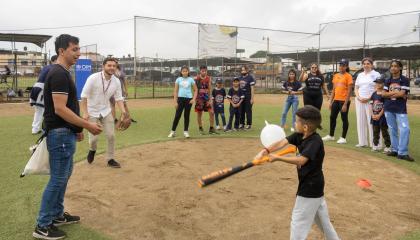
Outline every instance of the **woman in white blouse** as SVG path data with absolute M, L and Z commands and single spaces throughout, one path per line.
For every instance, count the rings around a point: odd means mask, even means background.
M 373 131 L 371 123 L 370 125 L 371 117 L 370 106 L 369 102 L 372 94 L 375 90 L 375 85 L 374 81 L 381 76 L 377 71 L 373 70 L 373 60 L 368 57 L 362 59 L 362 63 L 364 71 L 358 74 L 355 84 L 355 92 L 356 98 L 355 102 L 356 110 L 357 125 L 358 139 L 358 143 L 355 147 L 362 147 L 373 146 Z

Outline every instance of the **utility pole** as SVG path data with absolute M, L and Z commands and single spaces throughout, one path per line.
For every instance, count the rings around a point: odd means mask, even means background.
M 265 71 L 266 87 L 267 89 L 268 85 L 268 72 L 269 60 L 268 56 L 269 52 L 269 37 L 262 37 L 264 38 L 262 39 L 267 41 L 266 57 Z

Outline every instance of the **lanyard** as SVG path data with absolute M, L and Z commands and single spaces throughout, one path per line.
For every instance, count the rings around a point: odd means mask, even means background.
M 103 90 L 104 96 L 105 94 L 108 90 L 110 86 L 112 79 L 112 75 L 111 78 L 108 83 L 106 88 L 105 89 L 105 85 L 103 77 L 103 73 L 101 73 L 101 77 Z

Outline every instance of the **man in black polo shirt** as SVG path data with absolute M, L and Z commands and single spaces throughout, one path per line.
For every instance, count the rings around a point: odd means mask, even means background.
M 241 111 L 240 124 L 239 128 L 248 130 L 251 129 L 252 121 L 252 108 L 254 101 L 254 92 L 255 80 L 249 73 L 249 69 L 246 65 L 241 68 L 241 75 L 243 75 L 239 78 L 240 82 L 240 87 L 245 96 L 243 103 L 241 105 Z M 246 127 L 245 124 L 245 116 L 246 118 Z
M 263 149 L 255 158 L 260 159 L 265 155 L 269 155 L 271 162 L 276 161 L 282 161 L 291 164 L 297 165 L 297 169 L 299 182 L 295 204 L 292 215 L 290 240 L 297 240 L 306 239 L 311 229 L 312 224 L 315 221 L 328 240 L 338 240 L 339 238 L 333 226 L 330 221 L 326 202 L 324 196 L 324 177 L 322 167 L 323 161 L 325 154 L 323 142 L 316 129 L 321 127 L 322 118 L 319 110 L 311 105 L 307 105 L 299 109 L 296 113 L 295 133 L 294 133 L 282 140 L 273 144 L 267 148 Z M 270 153 L 274 152 L 284 147 L 289 144 L 297 146 L 299 154 L 296 156 L 278 156 Z
M 58 56 L 57 64 L 53 65 L 46 78 L 44 89 L 44 103 L 45 107 L 44 118 L 45 126 L 47 134 L 47 147 L 49 152 L 50 172 L 50 179 L 46 187 L 42 197 L 41 205 L 36 227 L 32 237 L 39 239 L 60 239 L 66 237 L 65 233 L 56 227 L 60 225 L 74 223 L 80 221 L 80 217 L 71 215 L 64 211 L 64 197 L 68 181 L 72 172 L 73 166 L 73 155 L 75 151 L 76 141 L 83 141 L 83 128 L 96 135 L 102 131 L 101 126 L 95 123 L 91 123 L 83 119 L 79 115 L 79 106 L 76 95 L 76 88 L 69 71 L 70 67 L 75 64 L 80 55 L 79 41 L 77 37 L 63 34 L 56 38 L 55 45 L 55 50 Z

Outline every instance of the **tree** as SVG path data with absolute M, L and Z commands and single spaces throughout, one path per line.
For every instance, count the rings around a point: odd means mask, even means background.
M 258 51 L 255 53 L 251 55 L 250 54 L 250 58 L 264 58 L 266 57 L 266 53 L 268 52 L 261 50 L 259 51 Z

